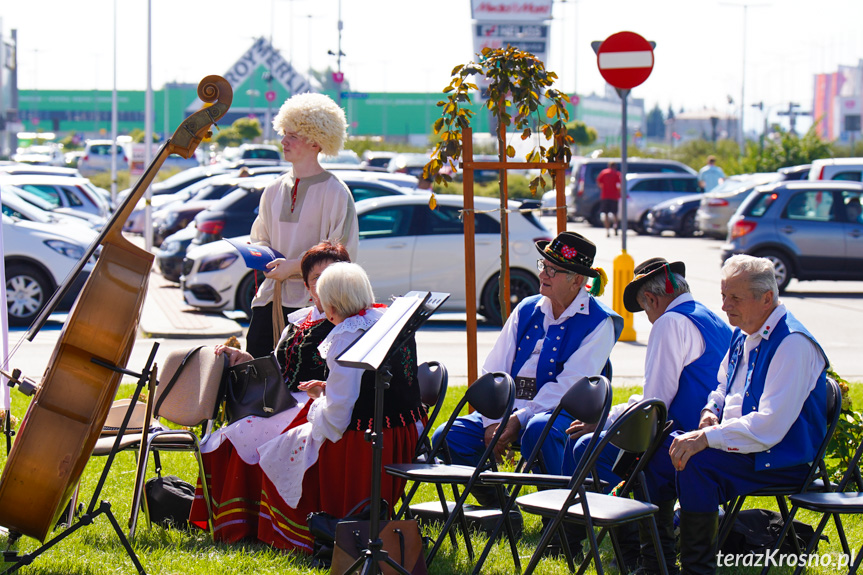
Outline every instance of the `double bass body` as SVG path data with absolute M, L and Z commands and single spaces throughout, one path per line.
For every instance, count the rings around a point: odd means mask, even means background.
M 213 123 L 227 113 L 233 93 L 227 81 L 218 76 L 208 76 L 199 83 L 198 94 L 202 101 L 214 103 L 187 118 L 161 150 L 124 203 L 113 216 L 99 240 L 103 251 L 69 314 L 42 380 L 19 429 L 0 481 L 0 525 L 43 541 L 69 501 L 99 436 L 121 380 L 122 374 L 90 361 L 95 358 L 110 365 L 125 367 L 133 347 L 154 256 L 122 237 L 122 226 L 167 156 L 173 153 L 189 158 Z

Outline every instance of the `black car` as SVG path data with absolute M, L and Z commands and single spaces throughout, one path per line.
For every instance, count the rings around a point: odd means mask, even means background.
M 156 251 L 156 264 L 160 273 L 169 281 L 178 282 L 183 270 L 183 261 L 188 247 L 196 235 L 197 231 L 194 226 L 189 226 L 172 234 L 165 238 L 160 247 Z
M 198 189 L 185 201 L 171 203 L 160 208 L 153 216 L 153 239 L 154 245 L 159 246 L 165 238 L 186 227 L 195 217 L 199 213 L 212 205 L 238 188 L 245 178 L 226 175 L 210 179 L 208 184 L 202 186 Z M 270 173 L 256 177 L 256 183 L 265 185 L 275 178 L 278 174 Z
M 680 197 L 667 200 L 656 205 L 648 211 L 645 217 L 645 229 L 647 233 L 657 235 L 665 231 L 672 231 L 679 237 L 692 237 L 697 230 L 695 217 L 701 202 L 701 195 L 697 194 L 693 197 Z

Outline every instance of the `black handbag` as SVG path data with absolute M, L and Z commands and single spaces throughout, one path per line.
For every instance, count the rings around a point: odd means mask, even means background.
M 273 352 L 272 354 L 233 366 L 228 369 L 228 380 L 225 405 L 227 420 L 231 423 L 248 416 L 268 417 L 295 406 L 297 402 L 284 382 L 280 367 Z

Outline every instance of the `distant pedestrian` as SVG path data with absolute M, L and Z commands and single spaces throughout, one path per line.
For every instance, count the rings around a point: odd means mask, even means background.
M 618 222 L 617 217 L 620 197 L 621 183 L 621 175 L 617 168 L 617 163 L 612 161 L 608 163 L 608 167 L 600 172 L 596 180 L 597 183 L 600 188 L 600 217 L 603 219 L 607 237 L 610 237 L 610 230 L 611 222 L 614 221 L 614 231 L 616 236 L 618 233 Z
M 716 160 L 715 156 L 711 155 L 707 159 L 707 164 L 699 170 L 698 177 L 698 183 L 704 192 L 708 192 L 725 181 L 726 176 L 724 172 L 720 167 L 716 166 Z

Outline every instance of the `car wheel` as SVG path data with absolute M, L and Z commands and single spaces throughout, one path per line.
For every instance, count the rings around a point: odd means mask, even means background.
M 237 290 L 235 304 L 236 308 L 244 312 L 251 319 L 251 303 L 256 293 L 257 287 L 255 276 L 256 271 L 252 271 L 243 278 Z
M 647 211 L 641 217 L 638 222 L 634 227 L 635 231 L 640 235 L 649 235 L 647 228 Z
M 788 257 L 782 253 L 777 251 L 767 251 L 757 254 L 759 257 L 763 257 L 771 261 L 774 265 L 775 271 L 775 275 L 778 287 L 780 293 L 784 292 L 793 276 L 793 270 L 792 265 Z
M 683 216 L 682 222 L 680 228 L 675 234 L 679 237 L 690 237 L 694 235 L 696 229 L 696 225 L 695 218 L 696 214 L 695 211 L 692 211 Z
M 51 283 L 44 273 L 34 266 L 23 264 L 12 264 L 6 270 L 6 290 L 9 324 L 13 326 L 29 326 L 43 308 L 52 293 Z
M 594 227 L 602 227 L 603 223 L 602 218 L 600 212 L 600 206 L 598 201 L 592 210 L 590 216 L 588 219 L 589 223 Z
M 527 271 L 510 269 L 510 295 L 511 309 L 513 309 L 525 298 L 538 293 L 539 287 L 539 281 L 537 277 Z M 502 325 L 503 321 L 499 301 L 499 272 L 484 287 L 481 300 L 481 312 L 488 321 L 495 325 Z

